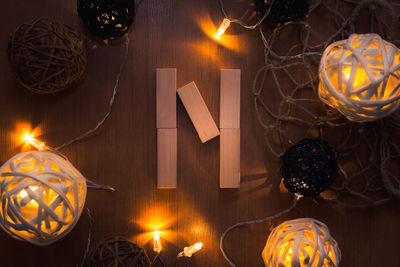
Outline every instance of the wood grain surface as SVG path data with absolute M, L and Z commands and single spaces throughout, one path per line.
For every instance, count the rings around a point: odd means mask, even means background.
M 86 206 L 90 208 L 93 219 L 92 243 L 95 244 L 105 238 L 116 235 L 123 236 L 145 247 L 150 256 L 154 256 L 148 232 L 156 226 L 165 231 L 162 237 L 164 259 L 171 267 L 177 254 L 185 246 L 202 240 L 204 249 L 192 258 L 190 266 L 228 266 L 219 250 L 219 237 L 227 227 L 239 221 L 267 216 L 289 207 L 293 195 L 280 192 L 280 160 L 272 155 L 265 146 L 263 132 L 255 117 L 251 87 L 255 73 L 263 63 L 263 46 L 257 31 L 247 31 L 234 24 L 228 29 L 228 44 L 217 43 L 206 34 L 208 29 L 217 27 L 223 18 L 217 1 L 143 0 L 137 11 L 134 28 L 130 32 L 129 58 L 121 80 L 120 88 L 111 116 L 97 132 L 85 140 L 61 150 L 86 177 L 99 183 L 115 186 L 117 191 L 88 190 Z M 0 22 L 0 163 L 4 162 L 22 149 L 15 133 L 18 125 L 24 122 L 42 131 L 39 138 L 51 146 L 56 146 L 94 126 L 106 109 L 124 51 L 123 41 L 106 45 L 91 36 L 85 29 L 77 16 L 75 1 L 34 0 L 2 0 Z M 178 189 L 157 190 L 157 145 L 155 88 L 156 82 L 156 68 L 177 68 L 177 88 L 193 81 L 202 89 L 202 95 L 215 121 L 219 126 L 219 92 L 221 68 L 241 69 L 241 189 L 219 189 L 219 137 L 202 144 L 181 102 L 177 100 L 178 157 Z M 400 216 L 398 202 L 394 201 L 383 207 L 364 210 L 347 210 L 325 202 L 317 203 L 310 199 L 302 199 L 295 210 L 269 224 L 265 223 L 234 230 L 226 239 L 226 251 L 238 266 L 263 266 L 261 254 L 271 228 L 285 220 L 301 217 L 313 217 L 327 224 L 343 252 L 342 267 L 363 266 L 399 266 Z M 17 84 L 7 59 L 6 50 L 9 36 L 20 24 L 42 16 L 52 17 L 76 29 L 85 39 L 88 63 L 86 76 L 79 85 L 63 93 L 53 96 L 33 95 Z M 65 238 L 48 247 L 37 247 L 11 238 L 4 231 L 0 231 L 0 266 L 74 266 L 81 261 L 87 240 L 89 224 L 88 215 L 84 212 L 75 228 Z M 252 1 L 226 1 L 226 7 L 232 17 L 240 17 Z M 333 22 L 326 21 L 315 29 L 323 31 Z M 293 35 L 285 32 L 284 43 L 292 41 Z M 186 266 L 184 261 L 177 266 Z

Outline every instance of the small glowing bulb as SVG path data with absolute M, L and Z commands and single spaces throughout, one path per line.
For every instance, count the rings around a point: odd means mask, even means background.
M 216 35 L 215 34 L 215 38 L 219 40 L 221 37 L 225 32 L 229 26 L 230 26 L 231 22 L 229 19 L 225 18 L 224 19 L 220 26 Z
M 46 147 L 45 143 L 38 140 L 34 138 L 32 134 L 26 133 L 23 138 L 23 141 L 31 145 L 37 149 L 37 150 L 41 151 L 45 149 Z
M 203 245 L 202 241 L 197 243 L 195 243 L 195 244 L 188 247 L 185 247 L 183 251 L 178 254 L 178 257 L 190 257 L 197 252 L 202 249 Z
M 153 234 L 153 241 L 154 249 L 153 247 L 154 253 L 155 251 L 158 255 L 162 251 L 162 247 L 160 239 L 160 233 L 159 231 L 155 231 Z

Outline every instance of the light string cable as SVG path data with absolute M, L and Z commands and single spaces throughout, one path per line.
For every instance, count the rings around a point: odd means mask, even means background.
M 127 34 L 125 37 L 125 50 L 123 58 L 117 76 L 113 91 L 113 93 L 110 99 L 109 104 L 104 115 L 103 116 L 97 123 L 94 127 L 85 132 L 70 140 L 65 142 L 62 144 L 54 148 L 55 150 L 59 150 L 74 143 L 83 139 L 91 134 L 97 130 L 103 125 L 105 121 L 109 116 L 112 110 L 113 105 L 119 88 L 120 79 L 122 74 L 125 67 L 128 56 L 129 48 L 129 38 Z
M 86 209 L 88 217 L 89 223 L 88 235 L 86 247 L 84 255 L 80 264 L 77 264 L 77 267 L 83 267 L 85 263 L 87 256 L 88 255 L 91 243 L 92 230 L 93 224 L 93 219 L 91 215 L 90 209 L 87 206 Z
M 241 20 L 234 18 L 229 18 L 224 5 L 223 0 L 219 0 L 219 4 L 222 12 L 225 18 L 229 20 L 230 22 L 238 24 L 243 27 L 247 29 L 253 30 L 254 29 L 261 25 L 266 18 L 269 14 L 272 6 L 275 1 L 279 1 L 277 0 L 273 0 L 271 1 L 271 5 L 267 8 L 262 18 L 254 24 L 252 25 L 250 25 L 246 23 Z
M 220 238 L 220 249 L 225 259 L 232 267 L 236 267 L 236 266 L 231 259 L 230 259 L 225 251 L 224 246 L 224 240 L 229 232 L 238 227 L 246 225 L 255 224 L 266 222 L 279 217 L 289 212 L 295 208 L 297 203 L 297 202 L 303 197 L 295 193 L 295 197 L 290 207 L 273 215 L 263 218 L 258 219 L 239 222 L 227 228 L 223 233 Z
M 160 262 L 163 267 L 167 266 L 166 265 L 165 262 L 161 256 L 160 253 L 157 253 L 157 254 L 152 261 L 151 266 L 154 266 L 157 260 Z

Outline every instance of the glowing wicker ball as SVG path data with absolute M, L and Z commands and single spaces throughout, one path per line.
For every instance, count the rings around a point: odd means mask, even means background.
M 273 267 L 334 267 L 338 266 L 341 258 L 341 252 L 336 241 L 331 236 L 329 230 L 325 224 L 314 219 L 308 218 L 302 218 L 284 222 L 275 228 L 271 233 L 268 239 L 265 247 L 262 253 L 262 257 L 266 267 Z
M 86 196 L 86 180 L 67 160 L 53 153 L 33 151 L 18 154 L 6 162 L 0 169 L 0 202 L 1 206 L 0 211 L 0 226 L 15 239 L 23 240 L 33 244 L 42 246 L 50 244 L 61 238 L 71 231 L 77 222 L 82 212 Z
M 355 121 L 373 121 L 387 116 L 393 112 L 399 107 L 400 89 L 400 50 L 394 45 L 384 40 L 378 34 L 353 34 L 346 40 L 342 40 L 334 43 L 327 47 L 322 56 L 319 69 L 320 82 L 319 87 L 319 96 L 322 101 L 339 111 L 350 120 Z

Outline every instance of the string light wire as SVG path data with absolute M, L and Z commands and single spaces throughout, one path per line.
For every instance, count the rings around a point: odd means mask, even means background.
M 83 139 L 91 134 L 100 128 L 104 123 L 111 113 L 113 105 L 115 101 L 119 86 L 121 76 L 125 67 L 128 56 L 129 48 L 129 39 L 128 35 L 125 35 L 125 50 L 123 58 L 117 76 L 115 84 L 112 95 L 110 99 L 109 104 L 104 115 L 103 116 L 97 123 L 94 127 L 85 132 L 78 136 L 54 148 L 55 150 L 59 150 L 74 143 Z
M 289 212 L 294 209 L 296 205 L 301 198 L 301 196 L 297 195 L 296 194 L 292 204 L 289 208 L 288 208 L 273 215 L 263 218 L 258 219 L 239 222 L 227 228 L 223 233 L 220 238 L 220 249 L 224 258 L 232 267 L 236 267 L 236 266 L 231 259 L 230 259 L 225 251 L 224 246 L 224 240 L 229 232 L 238 227 L 246 225 L 255 224 L 266 222 L 279 217 Z

